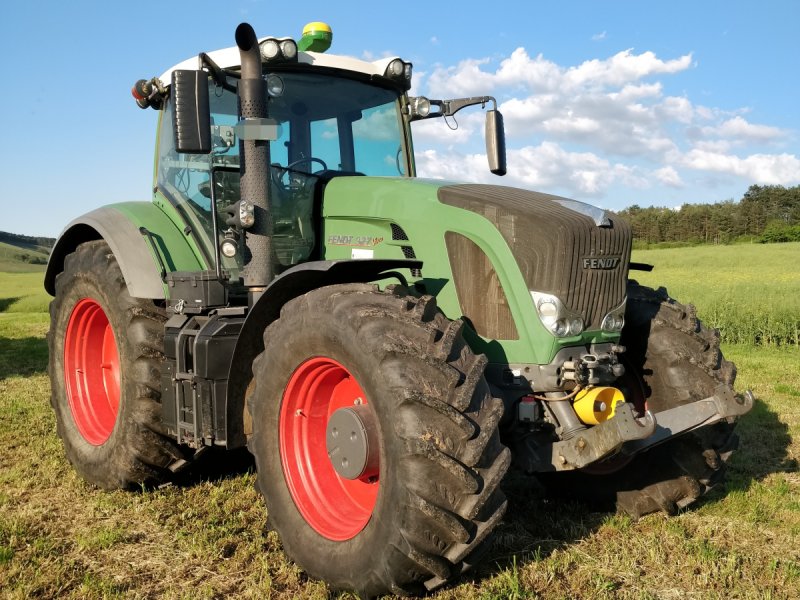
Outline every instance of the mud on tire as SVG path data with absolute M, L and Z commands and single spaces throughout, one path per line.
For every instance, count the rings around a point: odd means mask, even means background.
M 681 304 L 670 298 L 664 288 L 654 290 L 632 281 L 629 285 L 627 307 L 621 342 L 626 348 L 626 369 L 640 381 L 647 408 L 655 413 L 712 396 L 719 384 L 732 388 L 736 374 L 735 366 L 721 356 L 719 332 L 706 327 L 698 320 L 694 307 Z M 726 463 L 738 444 L 733 422 L 723 421 L 676 438 L 638 456 L 624 468 L 606 475 L 592 475 L 585 473 L 568 473 L 559 481 L 553 480 L 560 494 L 571 494 L 589 501 L 615 504 L 617 509 L 636 518 L 659 510 L 671 514 L 692 503 L 723 481 Z
M 437 308 L 433 297 L 412 298 L 401 288 L 390 288 L 383 292 L 368 284 L 347 284 L 317 289 L 288 303 L 264 333 L 265 350 L 254 362 L 254 382 L 247 400 L 253 419 L 253 433 L 249 446 L 257 462 L 257 486 L 266 499 L 269 526 L 278 531 L 287 554 L 313 577 L 325 580 L 335 588 L 355 590 L 368 597 L 384 593 L 421 593 L 438 587 L 468 568 L 480 553 L 505 511 L 506 501 L 498 486 L 510 463 L 510 452 L 500 443 L 497 429 L 503 410 L 502 401 L 491 397 L 483 375 L 486 357 L 474 355 L 462 337 L 462 321 L 449 321 Z M 360 507 L 362 520 L 342 528 L 324 525 L 326 514 L 345 517 L 341 504 L 349 502 L 346 495 L 338 495 L 342 502 L 329 501 L 325 490 L 298 490 L 298 477 L 288 477 L 295 459 L 286 436 L 302 431 L 286 423 L 292 419 L 308 419 L 312 430 L 315 422 L 297 405 L 296 380 L 311 367 L 326 365 L 359 385 L 378 425 L 380 452 L 377 479 L 360 483 L 379 486 Z M 317 481 L 315 472 L 332 471 L 327 455 L 320 457 L 309 450 L 310 488 Z M 325 447 L 325 439 L 310 437 L 302 443 Z M 323 425 L 330 415 L 323 411 L 316 426 Z M 307 496 L 320 502 L 309 503 Z
M 116 259 L 105 242 L 99 240 L 84 243 L 66 257 L 64 269 L 55 279 L 56 295 L 50 306 L 51 325 L 48 335 L 51 402 L 56 414 L 58 434 L 63 441 L 67 458 L 84 479 L 105 489 L 128 488 L 165 479 L 170 473 L 167 468 L 173 461 L 182 457 L 179 449 L 161 428 L 160 379 L 160 362 L 163 357 L 163 324 L 166 319 L 165 312 L 150 301 L 131 297 Z

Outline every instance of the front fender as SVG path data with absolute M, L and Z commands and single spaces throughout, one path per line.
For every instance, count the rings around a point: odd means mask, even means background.
M 243 446 L 246 442 L 243 415 L 246 389 L 252 377 L 252 362 L 263 349 L 263 334 L 266 327 L 280 316 L 281 308 L 290 300 L 317 288 L 338 284 L 377 281 L 395 276 L 394 271 L 399 270 L 420 269 L 423 262 L 416 260 L 385 259 L 381 260 L 332 260 L 303 263 L 288 270 L 272 281 L 248 313 L 235 347 L 229 370 L 226 404 L 226 440 L 228 448 Z
M 197 271 L 205 268 L 193 250 L 186 236 L 161 209 L 149 202 L 128 202 L 102 207 L 85 214 L 72 221 L 60 235 L 50 255 L 44 279 L 45 290 L 55 296 L 55 278 L 63 269 L 65 257 L 76 249 L 79 244 L 87 241 L 101 239 L 107 242 L 119 264 L 129 292 L 133 297 L 159 299 L 168 297 L 167 289 L 162 278 L 164 273 L 178 270 Z

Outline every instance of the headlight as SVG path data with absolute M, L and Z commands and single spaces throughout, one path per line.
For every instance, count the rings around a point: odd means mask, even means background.
M 247 229 L 253 226 L 255 221 L 254 214 L 254 205 L 250 202 L 246 200 L 241 200 L 239 204 L 239 221 L 243 229 Z
M 399 59 L 391 60 L 386 69 L 386 75 L 389 77 L 396 78 L 402 76 L 404 72 L 404 65 L 403 61 Z
M 624 318 L 627 298 L 623 298 L 622 302 L 604 317 L 601 323 L 601 330 L 608 332 L 619 332 L 623 329 L 624 323 Z
M 413 97 L 409 98 L 409 103 L 408 108 L 409 114 L 412 118 L 412 120 L 425 118 L 430 114 L 431 104 L 429 100 L 426 97 L 420 96 L 418 97 Z
M 263 60 L 268 61 L 273 59 L 279 55 L 280 51 L 280 47 L 276 39 L 268 39 L 263 41 L 260 45 L 260 49 Z
M 411 63 L 404 62 L 402 59 L 396 58 L 389 62 L 384 73 L 385 77 L 395 80 L 403 86 L 406 90 L 410 89 L 413 67 Z
M 292 38 L 268 38 L 259 43 L 261 56 L 265 62 L 276 61 L 295 61 L 297 58 L 297 44 Z
M 539 318 L 545 328 L 558 337 L 565 337 L 576 336 L 583 332 L 584 324 L 582 317 L 567 308 L 559 298 L 551 294 L 533 291 L 530 291 L 531 295 L 533 299 Z
M 294 40 L 289 38 L 284 40 L 280 43 L 280 47 L 282 52 L 284 56 L 287 60 L 293 60 L 297 55 L 297 45 Z
M 284 83 L 282 79 L 277 75 L 273 74 L 269 74 L 266 79 L 267 86 L 267 90 L 270 97 L 279 97 L 283 95 L 284 91 Z

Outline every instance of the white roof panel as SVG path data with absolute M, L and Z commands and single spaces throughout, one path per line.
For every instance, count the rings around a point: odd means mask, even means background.
M 311 52 L 298 52 L 298 62 L 310 65 L 340 69 L 372 75 L 383 75 L 387 66 L 395 57 L 384 58 L 373 62 L 365 61 L 352 57 L 332 54 Z M 240 67 L 240 55 L 238 47 L 234 46 L 206 53 L 220 68 L 226 69 Z M 171 84 L 171 75 L 173 71 L 182 69 L 195 70 L 200 69 L 199 58 L 195 56 L 175 65 L 163 73 L 160 78 L 163 84 L 167 86 Z M 260 42 L 268 38 L 260 38 Z

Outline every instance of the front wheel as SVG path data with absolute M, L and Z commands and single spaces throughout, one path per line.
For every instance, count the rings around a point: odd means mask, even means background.
M 487 545 L 488 536 L 501 519 L 507 503 L 498 486 L 509 466 L 510 452 L 500 444 L 497 427 L 504 408 L 501 401 L 491 397 L 483 375 L 485 357 L 474 355 L 461 336 L 462 323 L 447 320 L 430 297 L 414 298 L 398 287 L 382 292 L 370 285 L 351 284 L 321 288 L 289 302 L 264 334 L 265 350 L 254 362 L 254 383 L 247 401 L 254 422 L 250 447 L 257 464 L 257 484 L 266 501 L 270 526 L 280 534 L 286 553 L 312 576 L 326 581 L 335 588 L 355 590 L 368 596 L 386 593 L 419 593 L 436 588 L 468 568 Z
M 621 342 L 625 347 L 627 389 L 634 390 L 632 401 L 642 409 L 647 408 L 656 413 L 712 396 L 721 384 L 732 389 L 736 373 L 735 366 L 721 355 L 719 333 L 703 325 L 696 316 L 694 306 L 681 304 L 669 297 L 663 288 L 656 290 L 630 282 L 624 327 Z M 723 421 L 671 439 L 627 461 L 612 459 L 584 471 L 561 473 L 544 478 L 555 494 L 572 496 L 606 505 L 615 504 L 617 509 L 637 518 L 650 513 L 661 511 L 672 514 L 696 501 L 724 480 L 726 463 L 738 444 L 733 420 Z
M 150 301 L 131 297 L 116 258 L 103 240 L 85 242 L 66 258 L 64 269 L 55 279 L 56 295 L 50 305 L 51 326 L 48 336 L 50 362 L 51 400 L 56 416 L 58 433 L 64 444 L 67 457 L 81 476 L 90 482 L 106 489 L 125 488 L 161 481 L 170 474 L 167 467 L 182 456 L 176 444 L 166 436 L 161 424 L 160 379 L 165 312 Z

